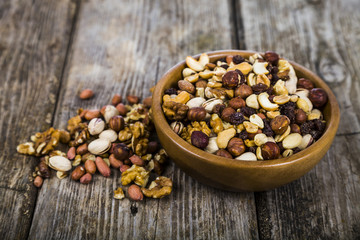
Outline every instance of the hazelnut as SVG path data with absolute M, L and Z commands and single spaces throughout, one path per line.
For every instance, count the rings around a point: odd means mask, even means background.
M 146 108 L 150 108 L 152 104 L 152 97 L 151 96 L 143 99 L 143 104 Z
M 252 89 L 249 85 L 245 84 L 241 84 L 240 86 L 235 89 L 235 94 L 236 98 L 238 96 L 244 99 L 251 95 L 252 93 L 253 95 L 253 91 Z
M 277 158 L 280 156 L 280 149 L 279 147 L 276 143 L 272 142 L 266 142 L 265 144 L 261 146 L 261 153 L 264 160 L 276 159 Z
M 305 112 L 301 109 L 296 109 L 295 117 L 295 121 L 297 124 L 301 124 L 305 122 L 307 120 L 307 116 Z
M 271 120 L 270 124 L 272 129 L 275 133 L 275 134 L 280 135 L 284 133 L 287 129 L 290 123 L 290 121 L 288 117 L 284 115 L 280 115 Z
M 150 141 L 148 144 L 147 153 L 151 153 L 150 154 L 154 153 L 158 150 L 159 146 L 158 142 L 154 141 Z
M 115 94 L 112 99 L 111 102 L 111 104 L 115 106 L 122 102 L 122 96 L 118 94 Z
M 233 88 L 237 87 L 237 86 L 239 83 L 240 79 L 240 75 L 235 71 L 228 71 L 228 72 L 224 74 L 222 78 L 222 82 L 224 86 L 224 87 Z
M 113 116 L 109 121 L 109 127 L 115 131 L 118 132 L 122 130 L 124 128 L 125 124 L 123 117 L 119 115 L 115 116 Z
M 113 149 L 113 153 L 116 159 L 120 160 L 121 161 L 125 160 L 125 159 L 129 158 L 130 153 L 130 149 L 124 144 L 122 143 L 118 143 L 120 144 L 116 144 Z
M 114 116 L 119 115 L 119 110 L 118 112 L 117 108 L 111 105 L 108 105 L 104 106 L 101 110 L 101 112 L 104 117 L 106 123 L 109 123 L 110 119 Z
M 296 124 L 290 124 L 291 133 L 301 133 L 300 126 Z
M 126 115 L 128 111 L 124 104 L 120 103 L 116 106 L 116 108 L 119 112 L 120 115 L 124 116 Z
M 246 147 L 242 139 L 234 137 L 229 142 L 227 148 L 228 152 L 235 157 L 240 155 L 245 152 Z
M 229 107 L 225 107 L 221 113 L 221 119 L 225 121 L 230 122 L 231 118 L 231 115 L 235 113 L 236 112 L 233 108 Z
M 245 100 L 244 100 L 240 97 L 235 97 L 237 98 L 233 98 L 229 101 L 228 105 L 229 103 L 229 107 L 231 107 L 236 110 L 237 109 L 244 107 L 246 103 L 245 104 Z
M 200 131 L 193 131 L 191 135 L 191 141 L 192 145 L 193 145 L 201 149 L 205 149 L 209 142 L 209 137 L 204 133 Z
M 327 94 L 322 88 L 314 88 L 312 89 L 311 89 L 309 94 L 309 98 L 313 105 L 317 108 L 319 108 L 325 105 L 328 99 Z
M 188 111 L 187 116 L 188 120 L 193 121 L 203 121 L 205 118 L 207 113 L 204 107 L 194 107 L 196 108 L 192 108 Z
M 219 150 L 215 152 L 215 155 L 227 158 L 232 158 L 230 159 L 234 158 L 232 156 L 227 150 L 223 149 L 219 149 Z
M 130 105 L 131 104 L 135 104 L 139 103 L 139 99 L 140 101 L 139 97 L 132 95 L 128 95 L 126 98 Z
M 279 59 L 279 55 L 277 53 L 270 51 L 266 51 L 268 52 L 265 52 L 264 56 L 265 60 L 273 64 L 273 65 L 277 65 Z
M 309 80 L 304 78 L 300 78 L 297 83 L 297 87 L 300 88 L 302 88 L 310 90 L 314 88 L 314 84 Z

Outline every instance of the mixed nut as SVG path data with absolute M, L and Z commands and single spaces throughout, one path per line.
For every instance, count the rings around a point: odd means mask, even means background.
M 275 159 L 290 156 L 304 149 L 320 138 L 325 129 L 326 124 L 321 111 L 328 99 L 326 92 L 322 89 L 317 87 L 308 79 L 302 78 L 298 79 L 292 65 L 287 61 L 274 52 L 267 52 L 262 55 L 257 53 L 246 59 L 239 55 L 229 55 L 214 62 L 210 62 L 209 56 L 203 52 L 197 60 L 190 56 L 186 57 L 186 66 L 182 72 L 183 79 L 179 80 L 176 87 L 164 90 L 162 109 L 172 129 L 187 142 L 207 152 L 224 157 L 251 161 Z
M 60 130 L 51 128 L 42 133 L 37 133 L 31 137 L 31 141 L 18 145 L 16 150 L 20 153 L 40 157 L 40 161 L 33 174 L 35 187 L 42 187 L 43 179 L 51 177 L 51 169 L 57 170 L 56 175 L 60 180 L 66 177 L 71 170 L 71 179 L 84 184 L 90 183 L 94 174 L 98 171 L 103 177 L 111 177 L 111 168 L 121 170 L 121 182 L 123 186 L 131 184 L 127 191 L 129 198 L 137 201 L 142 200 L 144 196 L 154 198 L 161 198 L 170 194 L 172 190 L 172 180 L 161 175 L 167 160 L 167 155 L 158 142 L 153 140 L 155 132 L 149 113 L 152 99 L 149 97 L 144 99 L 142 105 L 138 96 L 127 96 L 128 105 L 122 104 L 122 97 L 117 94 L 112 98 L 111 105 L 107 105 L 100 109 L 87 110 L 79 109 L 77 115 L 68 120 L 67 130 Z M 90 89 L 86 89 L 78 96 L 82 99 L 88 99 L 94 95 Z M 114 198 L 121 199 L 125 197 L 124 190 L 120 187 L 114 191 Z M 60 142 L 68 146 L 67 153 L 57 150 Z M 151 178 L 155 180 L 148 184 Z M 160 176 L 155 179 L 155 174 Z

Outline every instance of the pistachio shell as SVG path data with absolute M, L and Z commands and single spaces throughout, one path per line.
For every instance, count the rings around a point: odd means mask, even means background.
M 117 139 L 118 134 L 113 130 L 111 129 L 107 129 L 109 130 L 106 130 L 100 133 L 99 138 L 101 139 L 105 139 L 110 141 L 111 142 L 115 142 Z
M 103 139 L 99 138 L 91 142 L 88 146 L 88 151 L 93 154 L 96 155 L 101 155 L 110 149 L 111 145 L 111 142 L 109 140 L 105 139 Z
M 49 166 L 55 170 L 59 171 L 64 172 L 71 170 L 72 166 L 71 162 L 66 158 L 61 156 L 54 156 L 49 158 Z

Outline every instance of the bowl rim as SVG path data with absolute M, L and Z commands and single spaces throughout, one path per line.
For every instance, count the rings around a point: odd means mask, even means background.
M 183 139 L 172 130 L 169 123 L 165 117 L 161 106 L 163 93 L 162 89 L 166 82 L 167 77 L 185 64 L 185 60 L 179 62 L 169 69 L 160 79 L 156 85 L 153 95 L 152 112 L 158 114 L 152 114 L 154 121 L 154 125 L 157 122 L 166 123 L 161 125 L 162 131 L 166 132 L 169 138 L 176 142 L 178 147 L 194 156 L 205 160 L 214 165 L 222 166 L 226 163 L 233 166 L 245 169 L 248 168 L 267 168 L 277 166 L 284 166 L 305 160 L 320 146 L 327 144 L 327 138 L 333 138 L 336 133 L 340 119 L 340 110 L 335 96 L 326 83 L 316 74 L 310 70 L 299 64 L 288 60 L 294 68 L 297 73 L 301 72 L 305 75 L 312 75 L 317 85 L 325 90 L 328 95 L 328 103 L 330 106 L 330 111 L 331 119 L 327 121 L 327 125 L 324 134 L 313 144 L 307 148 L 299 152 L 288 157 L 270 160 L 258 161 L 251 161 L 231 159 L 215 155 L 195 147 Z M 264 53 L 256 51 L 242 50 L 235 50 L 229 49 L 227 50 L 221 50 L 206 52 L 211 59 L 225 56 L 237 54 L 241 55 L 246 54 L 251 54 L 260 53 L 262 56 Z M 196 59 L 199 59 L 200 54 L 192 56 Z

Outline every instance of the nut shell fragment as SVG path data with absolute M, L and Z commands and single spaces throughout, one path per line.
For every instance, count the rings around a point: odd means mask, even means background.
M 55 170 L 59 171 L 66 172 L 70 170 L 71 170 L 72 166 L 70 161 L 66 158 L 61 156 L 54 156 L 49 158 L 49 166 Z

